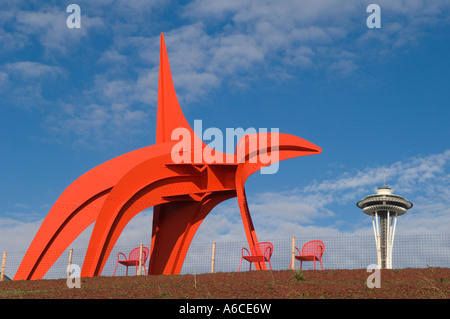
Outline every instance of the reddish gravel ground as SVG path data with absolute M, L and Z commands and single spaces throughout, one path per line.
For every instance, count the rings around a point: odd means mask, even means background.
M 448 299 L 450 290 L 450 268 L 426 268 L 417 269 L 381 270 L 381 288 L 367 288 L 367 279 L 370 274 L 365 269 L 351 270 L 259 271 L 190 275 L 150 276 L 108 277 L 81 278 L 81 288 L 68 289 L 66 279 L 50 280 L 22 281 L 10 281 L 0 282 L 0 299 L 152 299 Z

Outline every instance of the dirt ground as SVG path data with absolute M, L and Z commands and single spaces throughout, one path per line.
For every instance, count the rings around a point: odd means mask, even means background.
M 369 273 L 366 269 L 348 270 L 315 270 L 295 271 L 291 270 L 275 271 L 254 271 L 191 275 L 108 277 L 80 278 L 80 288 L 68 288 L 66 279 L 25 281 L 10 281 L 0 282 L 0 299 L 152 299 L 449 299 L 450 293 L 450 268 L 426 268 L 417 269 L 382 270 L 379 277 L 380 288 L 368 288 L 367 283 L 367 278 L 375 273 Z M 376 283 L 375 279 L 369 281 Z M 74 279 L 70 279 L 73 284 Z

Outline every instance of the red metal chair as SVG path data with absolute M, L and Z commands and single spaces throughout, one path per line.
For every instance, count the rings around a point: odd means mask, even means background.
M 250 266 L 249 270 L 251 270 L 251 266 L 253 262 L 268 262 L 269 264 L 270 269 L 272 270 L 270 260 L 271 256 L 273 252 L 273 247 L 272 243 L 268 242 L 261 242 L 256 245 L 255 245 L 250 254 L 248 249 L 244 247 L 243 247 L 241 251 L 242 255 L 238 271 L 239 273 L 242 262 L 243 258 L 244 259 L 250 262 Z M 244 251 L 246 251 L 248 255 L 244 255 Z
M 137 247 L 130 252 L 128 259 L 127 258 L 123 253 L 119 252 L 117 256 L 117 262 L 113 275 L 114 276 L 117 269 L 119 263 L 127 267 L 126 272 L 127 277 L 128 275 L 128 267 L 133 266 L 137 267 L 136 268 L 136 276 L 138 272 L 139 260 L 140 247 Z M 142 252 L 142 264 L 144 268 L 144 272 L 146 275 L 146 269 L 145 264 L 147 259 L 149 255 L 149 250 L 147 247 L 143 247 Z M 120 260 L 120 256 L 123 256 L 125 259 Z
M 319 261 L 322 269 L 323 270 L 322 260 L 322 256 L 324 251 L 325 246 L 323 242 L 318 240 L 314 240 L 308 242 L 303 246 L 301 254 L 300 253 L 299 249 L 296 247 L 294 248 L 298 251 L 298 255 L 295 255 L 295 259 L 299 260 L 300 262 L 300 269 L 302 269 L 302 262 L 305 261 L 314 261 L 314 269 L 316 269 L 316 261 Z M 291 260 L 291 264 L 289 268 L 291 268 L 292 264 Z

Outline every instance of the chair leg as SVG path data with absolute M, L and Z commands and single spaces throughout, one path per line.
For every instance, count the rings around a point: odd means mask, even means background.
M 115 275 L 115 273 L 117 269 L 118 263 L 119 262 L 117 262 L 113 275 L 114 277 Z
M 239 273 L 241 266 L 243 258 L 241 258 L 240 264 L 238 270 Z
M 300 261 L 300 270 L 302 270 L 302 261 Z
M 295 267 L 295 257 L 293 261 L 291 260 L 289 268 L 290 270 L 294 265 Z
M 323 271 L 323 267 L 321 259 L 320 262 L 321 268 Z

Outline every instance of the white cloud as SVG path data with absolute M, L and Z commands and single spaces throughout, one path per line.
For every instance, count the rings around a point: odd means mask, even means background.
M 184 108 L 225 84 L 238 87 L 245 87 L 262 76 L 272 79 L 284 80 L 301 75 L 301 71 L 312 67 L 328 71 L 332 74 L 346 76 L 358 70 L 362 58 L 368 54 L 379 59 L 388 57 L 396 47 L 407 46 L 424 36 L 426 27 L 442 21 L 449 23 L 442 14 L 450 8 L 447 1 L 410 1 L 398 2 L 383 1 L 379 3 L 382 9 L 382 29 L 372 32 L 365 25 L 365 5 L 359 1 L 346 1 L 328 0 L 324 1 L 226 1 L 195 0 L 187 4 L 176 13 L 181 23 L 168 26 L 164 31 L 176 89 Z M 15 8 L 3 11 L 2 15 L 10 28 L 0 28 L 0 37 L 5 39 L 4 43 L 13 48 L 23 48 L 25 43 L 32 44 L 36 38 L 44 50 L 44 60 L 50 61 L 83 51 L 83 40 L 92 40 L 102 32 L 106 32 L 110 42 L 95 58 L 101 72 L 85 77 L 86 83 L 94 83 L 90 88 L 80 91 L 69 92 L 64 102 L 82 99 L 83 107 L 77 107 L 65 122 L 76 120 L 92 127 L 98 127 L 98 117 L 92 117 L 93 123 L 88 123 L 92 105 L 127 105 L 128 115 L 149 115 L 155 111 L 147 106 L 156 106 L 159 52 L 159 31 L 154 35 L 154 24 L 159 23 L 157 10 L 167 10 L 167 4 L 162 1 L 145 2 L 105 1 L 82 3 L 82 28 L 75 30 L 66 28 L 67 13 L 59 6 L 45 5 L 41 10 L 31 11 Z M 56 77 L 71 71 L 40 62 L 23 61 L 8 63 L 9 70 L 30 78 Z M 18 103 L 28 105 L 37 101 L 48 104 L 53 102 L 43 100 L 41 94 L 41 84 L 28 84 L 10 91 L 17 97 Z M 63 118 L 64 114 L 52 108 L 49 118 Z M 81 134 L 73 124 L 61 129 L 75 128 L 72 133 Z M 115 111 L 104 109 L 104 114 L 109 113 L 112 117 Z M 377 41 L 377 53 L 373 49 L 373 41 Z M 136 32 L 142 28 L 151 32 Z M 8 40 L 14 34 L 15 43 Z M 124 125 L 120 127 L 127 130 L 132 128 Z
M 44 87 L 52 81 L 57 81 L 67 79 L 68 74 L 67 70 L 59 66 L 39 62 L 29 61 L 20 61 L 18 62 L 8 63 L 0 67 L 0 90 L 5 92 L 2 97 L 4 101 L 5 106 L 15 106 L 23 108 L 39 108 L 43 111 L 50 103 L 43 98 L 42 92 Z
M 57 66 L 53 66 L 38 62 L 26 61 L 19 61 L 21 62 L 9 63 L 4 66 L 4 69 L 10 73 L 14 74 L 19 75 L 26 79 L 34 79 L 46 77 L 46 76 L 55 77 L 61 76 L 66 74 L 66 71 L 61 67 Z
M 6 32 L 5 30 L 1 29 L 0 30 L 0 43 L 2 43 L 2 48 L 0 52 L 0 55 L 2 55 L 6 56 L 19 49 L 21 49 L 26 45 L 28 41 L 27 37 L 19 32 Z M 0 18 L 0 22 L 2 20 L 1 16 Z
M 16 28 L 23 34 L 30 36 L 33 35 L 37 36 L 45 50 L 48 57 L 52 56 L 56 53 L 66 55 L 70 53 L 70 49 L 80 44 L 81 39 L 87 36 L 89 32 L 94 33 L 97 28 L 103 28 L 104 24 L 101 18 L 97 17 L 91 18 L 88 13 L 82 13 L 82 27 L 78 29 L 71 29 L 67 27 L 66 22 L 68 15 L 65 10 L 63 10 L 59 7 L 45 8 L 41 11 L 27 11 L 21 10 L 17 12 L 16 17 L 17 24 Z
M 285 192 L 267 192 L 256 194 L 248 198 L 250 210 L 257 234 L 259 240 L 285 240 L 295 236 L 303 238 L 313 237 L 344 238 L 350 236 L 372 236 L 373 232 L 370 218 L 364 215 L 355 205 L 356 201 L 373 192 L 382 180 L 382 172 L 387 171 L 388 181 L 395 193 L 404 196 L 414 203 L 414 207 L 404 216 L 399 217 L 396 233 L 397 242 L 400 235 L 414 235 L 447 234 L 450 226 L 450 149 L 442 153 L 425 156 L 416 156 L 404 161 L 381 167 L 368 167 L 352 176 L 353 172 L 344 172 L 335 178 L 313 183 L 301 189 L 295 189 Z M 218 205 L 207 217 L 194 238 L 193 244 L 205 248 L 204 244 L 232 242 L 245 244 L 246 239 L 236 197 Z M 9 260 L 9 272 L 19 265 L 20 259 L 43 220 L 25 221 L 18 220 L 16 214 L 14 218 L 0 218 L 0 231 L 2 238 L 0 249 L 7 251 L 18 260 Z M 153 210 L 149 209 L 135 216 L 126 227 L 116 244 L 117 248 L 137 246 L 142 243 L 149 246 L 151 235 Z M 80 251 L 87 246 L 93 226 L 89 226 L 70 246 Z M 352 226 L 348 228 L 348 217 L 342 215 L 343 211 L 339 206 L 346 210 L 350 207 L 350 213 L 360 217 L 353 218 Z M 15 207 L 26 209 L 29 205 L 21 203 Z M 189 263 L 193 263 L 192 258 L 189 254 Z M 328 255 L 329 261 L 333 260 L 332 256 Z M 343 201 L 349 204 L 342 206 Z
M 336 0 L 312 1 L 227 1 L 225 5 L 222 1 L 196 0 L 186 5 L 184 15 L 192 19 L 203 19 L 208 27 L 225 23 L 226 27 L 220 32 L 215 32 L 215 38 L 220 37 L 220 43 L 215 43 L 217 53 L 232 49 L 227 40 L 239 46 L 243 43 L 242 50 L 251 53 L 247 55 L 241 55 L 241 64 L 245 65 L 244 59 L 251 65 L 255 62 L 266 62 L 276 54 L 286 55 L 281 60 L 289 62 L 296 61 L 291 54 L 301 48 L 307 48 L 315 54 L 309 54 L 309 60 L 300 57 L 298 67 L 305 68 L 318 61 L 338 74 L 350 74 L 358 68 L 360 50 L 373 55 L 373 46 L 371 40 L 376 39 L 382 42 L 377 45 L 376 56 L 380 56 L 381 52 L 392 52 L 392 48 L 397 48 L 415 43 L 426 34 L 427 26 L 450 22 L 444 17 L 450 6 L 448 2 L 442 1 L 435 2 L 418 0 L 401 2 L 383 1 L 378 3 L 382 9 L 382 29 L 373 32 L 366 27 L 365 22 L 367 4 L 357 0 L 344 2 Z M 346 51 L 351 54 L 344 56 L 336 56 L 335 52 Z
M 9 80 L 8 74 L 5 72 L 0 71 L 0 92 L 1 92 L 6 89 L 9 83 L 8 78 Z
M 387 184 L 393 189 L 394 193 L 404 197 L 413 202 L 414 206 L 408 213 L 399 218 L 398 234 L 421 234 L 448 233 L 450 226 L 450 149 L 442 153 L 425 156 L 415 156 L 405 161 L 379 167 L 368 167 L 358 172 L 345 172 L 334 178 L 317 182 L 313 182 L 302 189 L 280 192 L 266 192 L 257 194 L 248 198 L 249 207 L 258 236 L 264 238 L 276 238 L 297 235 L 372 235 L 370 218 L 364 215 L 355 205 L 357 201 L 370 194 L 374 194 L 377 187 L 382 186 L 384 173 L 387 177 Z M 230 234 L 237 235 L 241 233 L 236 239 L 242 239 L 243 228 L 237 203 L 229 201 L 217 208 L 215 220 L 206 219 L 200 230 L 209 234 L 202 239 L 210 238 L 221 229 L 219 238 L 228 239 Z M 227 224 L 221 221 L 220 225 L 227 225 L 226 232 L 219 226 L 213 224 L 222 218 L 227 219 Z M 347 215 L 354 215 L 354 222 L 350 223 Z
M 1 238 L 0 247 L 1 251 L 14 252 L 25 252 L 27 248 L 31 242 L 39 227 L 43 220 L 25 221 L 19 220 L 16 215 L 14 218 L 10 217 L 4 217 L 0 218 L 0 230 Z
M 108 106 L 96 104 L 83 105 L 82 103 L 72 104 L 64 104 L 54 110 L 47 118 L 47 129 L 61 136 L 73 135 L 77 136 L 73 146 L 92 147 L 96 145 L 103 145 L 103 147 L 119 142 L 128 140 L 132 136 L 141 132 L 144 128 L 148 129 L 145 125 L 148 121 L 147 113 L 139 109 L 132 107 L 129 103 L 114 103 Z
M 100 63 L 108 63 L 116 65 L 121 65 L 126 63 L 127 59 L 127 57 L 125 55 L 121 54 L 115 50 L 110 50 L 105 52 L 104 52 L 98 61 Z
M 43 98 L 42 93 L 44 87 L 48 81 L 55 81 L 67 78 L 67 72 L 64 68 L 39 62 L 27 61 L 18 61 L 20 62 L 8 63 L 0 67 L 0 82 L 1 86 L 0 91 L 5 92 L 2 96 L 5 106 L 15 106 L 23 108 L 40 108 L 42 111 L 50 103 Z

